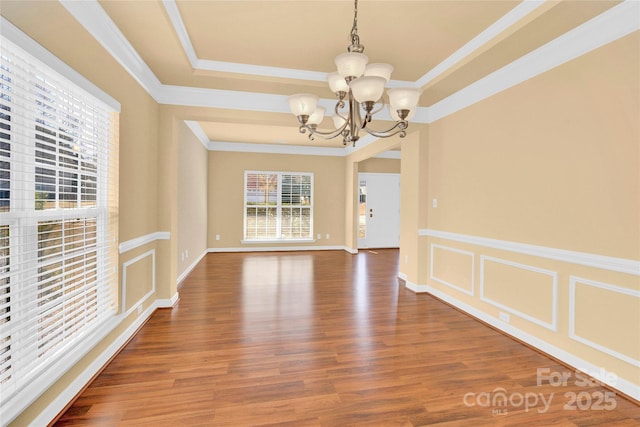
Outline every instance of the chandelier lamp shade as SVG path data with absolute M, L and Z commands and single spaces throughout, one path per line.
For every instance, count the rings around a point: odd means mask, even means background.
M 296 116 L 300 124 L 299 131 L 308 134 L 310 140 L 314 140 L 316 136 L 326 139 L 342 137 L 344 145 L 351 144 L 355 146 L 361 130 L 376 137 L 383 138 L 397 135 L 404 138 L 409 121 L 415 114 L 421 92 L 415 87 L 395 87 L 387 90 L 388 102 L 384 102 L 385 88 L 391 77 L 393 66 L 382 63 L 368 63 L 368 57 L 363 53 L 364 47 L 360 42 L 357 32 L 357 0 L 354 0 L 354 19 L 350 37 L 351 43 L 346 52 L 335 57 L 337 71 L 327 75 L 330 90 L 336 95 L 337 99 L 332 117 L 335 129 L 331 131 L 321 131 L 317 128 L 323 120 L 326 110 L 318 104 L 319 99 L 318 95 L 306 93 L 291 95 L 288 99 L 291 112 Z M 370 125 L 373 115 L 384 108 L 388 104 L 389 114 L 395 122 L 389 129 L 379 131 L 374 129 Z

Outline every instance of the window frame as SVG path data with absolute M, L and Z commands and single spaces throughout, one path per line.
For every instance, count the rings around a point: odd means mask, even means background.
M 243 196 L 243 235 L 242 244 L 263 243 L 311 243 L 315 242 L 314 235 L 314 172 L 268 171 L 245 170 L 244 173 Z M 284 176 L 294 176 L 309 177 L 310 181 L 310 196 L 308 205 L 297 205 L 298 207 L 309 210 L 309 233 L 308 237 L 285 238 L 281 237 L 247 238 L 247 212 L 249 207 L 255 207 L 255 205 L 249 205 L 247 196 L 248 190 L 248 177 L 253 174 L 258 175 L 276 175 L 277 179 L 276 203 L 275 207 L 276 211 L 276 227 L 275 236 L 282 235 L 282 212 L 283 208 L 282 197 L 282 180 Z
M 7 285 L 0 284 L 8 294 L 8 315 L 0 310 L 2 334 L 8 341 L 0 344 L 9 349 L 5 356 L 12 356 L 0 395 L 0 411 L 8 422 L 12 420 L 119 325 L 120 321 L 118 294 L 119 289 L 117 246 L 118 220 L 118 123 L 119 103 L 0 16 L 0 27 L 4 54 L 12 61 L 20 61 L 21 71 L 7 69 L 6 74 L 17 77 L 7 81 L 11 96 L 5 100 L 11 107 L 8 118 L 3 118 L 9 125 L 9 167 L 8 210 L 0 212 L 0 224 L 8 229 L 8 266 L 3 266 L 0 273 L 9 280 Z M 81 149 L 62 146 L 60 121 L 56 121 L 55 196 L 55 209 L 38 208 L 36 201 L 36 168 L 43 165 L 37 161 L 37 105 L 30 91 L 37 80 L 25 78 L 34 68 L 37 74 L 56 82 L 56 88 L 72 93 L 68 111 L 56 102 L 56 116 L 82 120 L 85 125 L 100 126 L 101 145 L 92 146 L 94 156 L 97 151 L 103 151 L 96 159 L 95 188 L 82 182 L 83 172 L 87 178 L 91 173 L 85 172 Z M 49 289 L 46 284 L 40 287 L 48 270 L 41 270 L 45 257 L 39 253 L 42 235 L 40 228 L 46 221 L 57 221 L 59 226 L 61 254 L 59 273 L 63 284 L 60 289 Z M 51 324 L 47 318 L 51 313 L 65 320 L 55 325 L 56 335 L 63 336 L 49 353 L 51 341 L 45 336 Z M 69 160 L 69 149 L 78 153 L 76 168 L 64 169 L 62 156 Z M 52 313 L 46 309 L 48 295 L 62 296 Z M 35 342 L 40 354 L 24 358 L 24 348 L 35 348 L 28 342 Z M 65 173 L 76 174 L 77 181 L 65 187 Z M 84 194 L 96 194 L 89 207 L 82 203 Z M 76 138 L 84 145 L 85 137 L 71 131 L 66 137 Z M 60 207 L 61 200 L 76 202 L 74 206 Z M 95 303 L 82 303 L 86 298 L 95 298 Z M 23 81 L 23 87 L 17 88 L 18 81 Z M 63 195 L 75 194 L 70 200 Z M 68 188 L 74 188 L 73 193 L 68 193 Z M 77 99 L 81 104 L 72 104 Z

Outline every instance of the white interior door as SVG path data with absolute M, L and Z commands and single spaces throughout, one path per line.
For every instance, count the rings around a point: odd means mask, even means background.
M 374 173 L 359 173 L 359 227 L 358 231 L 359 235 L 358 244 L 359 248 L 399 248 L 400 224 L 400 174 Z

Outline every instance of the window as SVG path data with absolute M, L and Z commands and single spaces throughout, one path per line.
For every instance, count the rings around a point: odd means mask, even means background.
M 366 219 L 367 211 L 367 202 L 366 204 L 367 191 L 366 180 L 360 180 L 359 185 L 359 207 L 358 205 L 359 212 L 359 239 L 366 239 L 366 229 L 367 223 Z
M 245 171 L 244 219 L 244 237 L 245 241 L 302 240 L 311 240 L 313 235 L 313 174 L 309 173 L 277 172 L 263 172 Z
M 58 74 L 3 36 L 0 54 L 0 358 L 0 413 L 15 414 L 19 401 L 28 402 L 24 396 L 35 381 L 54 381 L 71 354 L 88 350 L 86 343 L 117 314 L 117 111 Z

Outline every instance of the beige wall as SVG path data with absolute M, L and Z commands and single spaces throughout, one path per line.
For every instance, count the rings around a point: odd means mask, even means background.
M 421 245 L 418 233 L 420 229 L 426 227 L 427 221 L 427 211 L 425 204 L 429 177 L 428 160 L 428 129 L 426 125 L 414 126 L 414 131 L 408 135 L 403 143 L 401 157 L 402 166 L 401 170 L 400 209 L 401 214 L 400 235 L 400 252 L 399 275 L 410 283 L 420 283 L 421 278 L 425 275 L 427 265 L 425 261 L 425 248 Z
M 244 177 L 244 170 L 271 171 L 309 172 L 314 173 L 314 235 L 321 234 L 322 238 L 312 243 L 283 243 L 282 247 L 301 246 L 331 246 L 342 247 L 344 243 L 345 224 L 344 220 L 345 204 L 345 187 L 344 158 L 338 157 L 262 154 L 212 151 L 209 154 L 209 167 L 208 190 L 209 198 L 208 221 L 208 248 L 219 249 L 242 249 L 261 246 L 274 247 L 274 243 L 264 244 L 242 244 L 243 235 Z M 220 240 L 216 240 L 216 235 L 220 235 Z M 328 233 L 330 238 L 326 239 Z
M 434 237 L 416 236 L 421 228 L 634 260 L 640 260 L 639 93 L 639 32 L 635 33 L 427 126 L 415 127 L 402 144 L 402 189 L 401 270 L 419 290 L 422 285 L 495 319 L 505 307 L 512 310 L 510 325 L 579 358 L 612 371 L 625 380 L 639 385 L 636 367 L 616 356 L 569 337 L 570 305 L 574 305 L 575 334 L 627 358 L 640 359 L 640 334 L 637 315 L 638 276 Z M 323 237 L 312 245 L 357 248 L 354 223 L 357 170 L 381 167 L 366 159 L 401 143 L 394 138 L 372 144 L 346 158 L 214 152 L 204 153 L 180 121 L 186 116 L 173 107 L 160 107 L 57 2 L 18 2 L 2 0 L 2 15 L 121 103 L 120 126 L 120 242 L 166 230 L 171 233 L 171 241 L 154 241 L 120 255 L 121 270 L 130 268 L 126 288 L 128 297 L 135 299 L 154 287 L 153 276 L 158 277 L 155 295 L 140 304 L 146 309 L 154 298 L 169 298 L 175 294 L 175 279 L 186 270 L 201 249 L 249 248 L 241 244 L 243 170 L 309 171 L 315 174 L 314 231 Z M 13 423 L 26 426 L 116 340 L 137 319 L 133 312 Z M 205 198 L 207 239 L 204 243 L 187 221 L 203 222 Z M 543 326 L 554 319 L 552 308 L 556 296 L 556 330 Z M 186 173 L 186 161 L 194 160 L 198 167 Z M 201 180 L 206 169 L 206 183 L 203 187 L 189 185 Z M 188 248 L 191 257 L 182 262 L 179 255 Z M 438 198 L 438 208 L 431 208 L 431 199 Z M 480 282 L 486 287 L 483 299 L 480 292 Z M 127 300 L 127 307 L 141 302 Z
M 416 288 L 428 291 L 489 319 L 498 319 L 501 312 L 510 315 L 509 322 L 495 323 L 527 334 L 530 339 L 541 340 L 543 350 L 560 354 L 613 372 L 630 387 L 640 385 L 637 364 L 640 359 L 640 281 L 638 275 L 616 271 L 616 263 L 640 259 L 640 119 L 639 92 L 640 36 L 637 32 L 428 125 L 428 190 L 420 195 L 426 207 L 426 229 L 456 234 L 450 238 L 420 236 L 421 262 L 428 267 L 419 273 Z M 471 236 L 546 248 L 543 257 L 459 240 L 460 236 Z M 603 255 L 603 267 L 581 266 L 580 256 Z M 576 263 L 547 258 L 560 251 L 572 251 Z M 414 169 L 417 160 L 402 153 L 402 171 Z M 436 209 L 430 204 L 435 197 L 439 201 Z M 608 262 L 612 256 L 619 261 Z
M 432 124 L 430 130 L 431 179 L 429 189 L 431 196 L 439 198 L 438 208 L 431 211 L 429 226 L 433 228 L 637 260 L 640 253 L 640 225 L 638 160 L 639 156 L 638 105 L 638 37 L 636 33 L 579 58 Z
M 177 271 L 179 278 L 196 261 L 207 251 L 207 247 L 208 171 L 208 151 L 182 120 L 178 124 L 179 163 L 178 168 L 178 200 L 177 213 L 178 219 L 177 244 L 178 248 Z
M 3 0 L 0 10 L 4 17 L 59 58 L 121 103 L 119 143 L 120 182 L 119 201 L 119 240 L 122 242 L 162 230 L 158 226 L 158 151 L 157 142 L 159 125 L 158 120 L 158 105 L 139 85 L 68 13 L 58 2 L 16 2 Z M 133 313 L 126 318 L 102 341 L 15 420 L 12 425 L 18 426 L 27 425 L 93 362 L 135 321 L 137 315 Z M 147 252 L 159 250 L 164 242 L 153 242 L 120 255 L 119 277 L 127 269 L 129 279 L 123 284 L 121 279 L 119 285 L 127 288 L 127 306 L 135 304 L 130 298 L 143 295 L 152 288 L 153 273 L 150 268 L 152 255 L 141 256 Z M 153 296 L 140 304 L 146 309 L 157 296 Z M 156 262 L 156 275 L 161 275 L 162 271 Z
M 34 1 L 24 2 L 3 0 L 0 10 L 4 17 L 63 61 L 121 103 L 120 126 L 120 183 L 126 183 L 126 191 L 120 191 L 120 240 L 124 241 L 157 231 L 157 216 L 154 202 L 157 198 L 157 171 L 158 105 L 147 93 L 71 16 L 58 2 L 44 1 Z
M 401 164 L 400 159 L 374 158 L 369 158 L 358 163 L 358 173 L 401 173 Z

